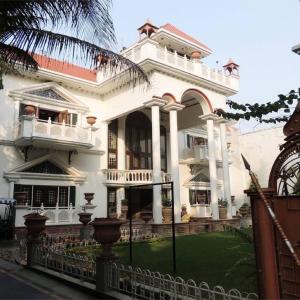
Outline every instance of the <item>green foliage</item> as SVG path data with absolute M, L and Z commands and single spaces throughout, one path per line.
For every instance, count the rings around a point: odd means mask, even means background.
M 295 90 L 291 90 L 286 96 L 282 94 L 278 95 L 278 100 L 273 102 L 269 102 L 262 104 L 257 103 L 251 104 L 248 103 L 244 104 L 240 104 L 232 100 L 227 99 L 227 104 L 230 109 L 237 112 L 225 112 L 224 110 L 220 109 L 215 110 L 215 113 L 218 115 L 228 119 L 238 120 L 242 119 L 247 120 L 254 119 L 261 123 L 272 123 L 285 122 L 289 119 L 289 115 L 281 115 L 281 116 L 265 118 L 268 114 L 282 112 L 285 114 L 289 114 L 291 110 L 290 105 L 293 105 L 296 101 L 296 105 L 300 100 L 300 87 L 297 93 Z
M 228 205 L 228 203 L 226 199 L 220 198 L 222 199 L 218 199 L 218 206 L 223 207 L 227 207 Z
M 79 59 L 87 66 L 94 68 L 99 66 L 99 58 L 103 63 L 100 67 L 109 69 L 111 71 L 116 71 L 123 67 L 127 69 L 134 83 L 137 79 L 149 82 L 147 77 L 141 68 L 126 58 L 107 49 L 116 43 L 113 24 L 110 13 L 111 0 L 48 0 L 38 1 L 26 0 L 20 1 L 2 0 L 0 7 L 0 17 L 1 25 L 0 30 L 0 71 L 19 69 L 25 69 L 38 70 L 38 64 L 34 57 L 35 53 L 43 52 L 49 56 L 54 55 L 58 55 L 62 56 L 62 60 Z M 59 32 L 63 26 L 65 32 L 70 32 L 70 35 L 60 34 Z M 50 27 L 50 31 L 45 29 Z M 4 69 L 1 65 L 5 65 Z
M 172 205 L 172 203 L 170 199 L 164 198 L 166 199 L 162 199 L 162 206 L 165 207 L 171 207 Z

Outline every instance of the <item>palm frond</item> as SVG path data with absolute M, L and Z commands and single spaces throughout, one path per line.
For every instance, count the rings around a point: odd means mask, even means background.
M 99 46 L 109 47 L 116 42 L 113 23 L 109 12 L 111 4 L 111 0 L 49 0 L 37 1 L 29 0 L 25 1 L 3 0 L 4 4 L 0 7 L 0 15 L 5 16 L 20 16 L 33 21 L 37 19 L 43 20 L 43 25 L 48 27 L 52 26 L 52 30 L 56 29 L 60 26 L 69 26 L 71 30 L 75 31 L 75 37 L 87 40 L 93 40 L 93 43 Z M 40 28 L 41 23 L 34 25 L 35 28 Z
M 14 47 L 19 48 L 23 48 L 24 50 L 32 55 L 42 49 L 49 55 L 57 53 L 61 54 L 65 58 L 71 56 L 86 62 L 87 67 L 96 67 L 99 57 L 105 57 L 106 62 L 103 66 L 111 72 L 113 73 L 125 69 L 131 74 L 131 78 L 148 82 L 148 78 L 142 69 L 137 65 L 120 55 L 88 42 L 81 40 L 77 38 L 44 30 L 42 30 L 31 28 L 22 28 L 17 26 L 12 28 L 0 37 L 0 41 L 5 42 Z
M 27 52 L 19 48 L 9 45 L 0 42 L 0 70 L 4 73 L 14 70 L 18 70 L 26 69 L 37 70 L 38 66 L 38 64 L 35 60 L 32 55 L 31 55 Z

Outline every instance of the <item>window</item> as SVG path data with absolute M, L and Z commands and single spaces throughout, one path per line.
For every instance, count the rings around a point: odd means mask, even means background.
M 118 165 L 117 156 L 117 149 L 118 143 L 117 145 L 118 131 L 118 120 L 116 119 L 111 122 L 108 127 L 108 168 L 111 169 L 117 169 L 117 163 Z
M 187 134 L 186 137 L 186 143 L 188 148 L 193 148 L 193 146 L 201 145 L 206 146 L 207 146 L 207 139 L 200 137 L 194 136 Z
M 167 148 L 166 135 L 166 131 L 165 127 L 161 126 L 160 129 L 160 138 L 161 162 L 161 170 L 165 172 L 167 172 Z
M 71 204 L 75 207 L 76 187 L 74 186 L 48 186 L 28 185 L 14 184 L 14 192 L 24 191 L 27 192 L 27 202 L 30 206 L 35 207 L 39 207 L 43 204 L 44 207 L 55 207 L 57 202 L 58 202 L 59 207 L 67 207 Z
M 117 209 L 117 201 L 116 192 L 116 188 L 108 188 L 107 191 L 107 205 L 108 211 L 107 213 L 108 217 L 111 216 L 112 213 L 116 213 Z
M 210 191 L 206 190 L 189 190 L 189 200 L 191 205 L 200 204 L 210 204 Z

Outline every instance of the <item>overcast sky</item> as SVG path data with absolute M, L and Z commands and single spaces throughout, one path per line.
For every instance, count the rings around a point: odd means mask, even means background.
M 112 13 L 119 47 L 132 45 L 138 38 L 137 28 L 144 23 L 148 17 L 154 25 L 160 26 L 166 23 L 171 23 L 202 42 L 214 51 L 204 62 L 211 67 L 217 67 L 216 61 L 219 61 L 219 68 L 231 57 L 240 65 L 240 92 L 232 98 L 241 102 L 263 102 L 276 100 L 279 93 L 286 93 L 293 89 L 300 87 L 300 56 L 291 52 L 291 47 L 300 42 L 300 0 L 191 0 L 187 1 L 171 0 L 113 0 Z M 254 126 L 246 125 L 249 130 Z

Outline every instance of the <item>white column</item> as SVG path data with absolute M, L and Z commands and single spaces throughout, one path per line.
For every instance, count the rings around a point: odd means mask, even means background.
M 230 186 L 229 165 L 228 152 L 227 145 L 225 120 L 224 120 L 220 122 L 220 137 L 221 143 L 222 161 L 223 181 L 224 191 L 226 199 L 228 204 L 227 209 L 227 218 L 230 219 L 232 218 L 232 210 L 231 195 Z
M 153 183 L 157 183 L 161 182 L 161 166 L 160 131 L 160 107 L 165 105 L 166 101 L 159 98 L 154 98 L 154 96 L 151 100 L 144 103 L 146 107 L 151 107 L 152 137 L 152 165 L 153 179 Z M 162 186 L 158 185 L 153 187 L 153 219 L 155 224 L 162 224 L 162 210 L 161 191 L 161 187 Z
M 125 170 L 126 168 L 126 150 L 125 139 L 125 135 L 126 125 L 125 127 L 126 120 L 126 116 L 124 116 L 118 119 L 118 170 Z M 121 215 L 121 207 L 122 203 L 121 202 L 125 197 L 125 189 L 120 187 L 117 191 L 117 214 L 119 218 Z
M 201 119 L 207 122 L 207 129 L 208 143 L 209 169 L 210 179 L 211 195 L 212 220 L 218 220 L 219 218 L 218 198 L 217 183 L 217 176 L 216 157 L 216 153 L 214 135 L 214 120 L 220 119 L 219 118 L 219 117 L 213 114 L 209 114 L 209 115 L 200 116 Z
M 180 188 L 179 167 L 178 144 L 178 134 L 177 115 L 177 111 L 182 109 L 185 107 L 178 103 L 169 103 L 163 108 L 169 112 L 170 124 L 170 138 L 171 168 L 171 172 L 174 189 L 174 202 L 175 220 L 176 224 L 181 222 L 181 211 L 180 192 Z
M 103 153 L 100 159 L 100 166 L 102 170 L 106 170 L 108 167 L 108 128 L 109 122 L 103 122 L 100 131 L 101 129 L 101 149 Z M 107 217 L 107 187 L 105 186 L 103 190 L 103 194 L 101 195 L 101 199 L 103 199 L 103 205 L 101 209 L 102 210 L 102 216 Z M 106 181 L 104 177 L 106 176 L 105 173 L 102 173 L 103 179 L 102 177 L 102 182 Z

